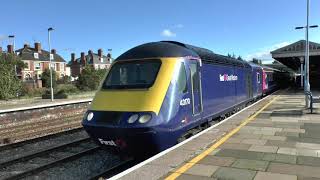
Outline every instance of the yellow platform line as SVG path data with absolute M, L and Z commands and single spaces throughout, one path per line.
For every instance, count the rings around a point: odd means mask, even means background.
M 181 174 L 185 172 L 189 169 L 195 164 L 205 157 L 226 141 L 233 135 L 239 131 L 240 129 L 251 121 L 255 119 L 255 117 L 259 115 L 259 114 L 273 103 L 279 96 L 279 95 L 275 97 L 272 100 L 264 106 L 258 111 L 253 115 L 249 117 L 240 124 L 240 125 L 224 136 L 218 141 L 209 148 L 191 160 L 185 164 L 177 170 L 168 176 L 165 180 L 173 180 L 180 176 Z

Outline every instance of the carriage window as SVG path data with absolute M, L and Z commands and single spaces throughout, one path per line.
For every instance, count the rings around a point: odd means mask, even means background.
M 148 88 L 152 86 L 156 78 L 161 65 L 161 61 L 159 60 L 138 60 L 136 61 L 120 61 L 116 63 L 111 67 L 110 71 L 103 84 L 102 88 L 105 89 L 123 89 Z
M 178 82 L 179 92 L 186 93 L 188 91 L 187 84 L 187 80 L 186 71 L 184 63 L 181 63 L 180 69 L 179 72 L 179 77 Z
M 257 73 L 257 83 L 260 83 L 261 82 L 261 78 L 260 73 Z
M 271 81 L 272 83 L 273 79 L 273 74 L 270 74 L 269 77 L 269 81 Z

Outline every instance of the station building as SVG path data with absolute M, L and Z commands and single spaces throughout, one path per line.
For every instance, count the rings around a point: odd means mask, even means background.
M 296 81 L 297 84 L 300 84 L 301 80 L 301 67 L 303 70 L 305 61 L 305 54 L 306 42 L 305 40 L 301 40 L 281 48 L 275 50 L 271 52 L 272 58 L 280 62 L 293 70 L 299 75 L 297 80 Z M 313 42 L 310 41 L 309 44 L 310 53 L 309 64 L 310 72 L 309 70 L 310 85 L 312 89 L 320 89 L 320 44 Z

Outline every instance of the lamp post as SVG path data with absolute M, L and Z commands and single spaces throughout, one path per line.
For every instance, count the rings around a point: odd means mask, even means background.
M 15 36 L 13 35 L 9 35 L 8 38 L 12 40 L 11 41 L 13 48 L 13 53 L 15 56 Z M 17 65 L 14 65 L 15 70 L 15 74 L 17 77 Z
M 48 27 L 48 37 L 49 53 L 49 65 L 50 69 L 49 67 L 50 73 L 50 87 L 51 97 L 51 101 L 55 100 L 54 99 L 53 88 L 53 84 L 52 69 L 52 65 L 51 50 L 51 46 L 50 39 L 51 41 L 50 36 L 50 32 L 54 30 L 51 26 L 49 29 Z
M 309 14 L 310 4 L 310 0 L 307 0 L 307 25 L 303 27 L 297 27 L 294 29 L 306 29 L 306 34 L 305 32 L 306 37 L 305 54 L 305 65 L 304 70 L 305 68 L 304 75 L 304 92 L 306 92 L 310 91 L 309 76 L 309 28 L 315 28 L 319 26 L 317 25 L 315 25 L 309 26 Z M 308 109 L 309 105 L 309 100 L 307 94 L 305 97 L 306 106 Z

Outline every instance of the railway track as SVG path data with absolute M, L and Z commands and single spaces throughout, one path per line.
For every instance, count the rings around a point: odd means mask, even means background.
M 41 137 L 8 145 L 0 147 L 0 179 L 81 179 L 97 179 L 100 177 L 110 177 L 132 166 L 137 163 L 132 159 L 122 159 L 104 150 L 93 142 L 87 135 L 82 128 L 79 128 L 68 131 Z
M 97 151 L 101 147 L 89 142 L 92 141 L 88 138 L 84 138 L 69 143 L 65 143 L 54 147 L 38 151 L 10 160 L 0 163 L 0 169 L 8 172 L 6 179 L 20 179 L 33 174 L 38 173 L 42 171 L 50 168 L 57 165 L 77 158 L 90 153 Z

